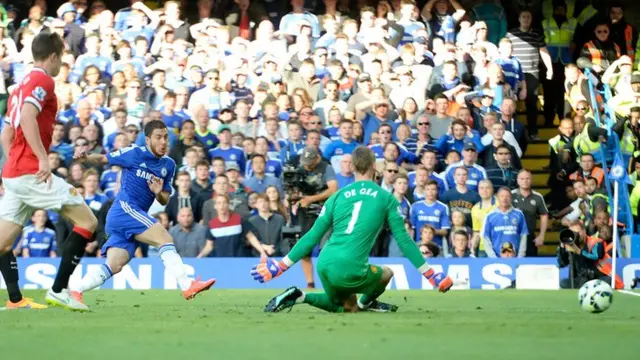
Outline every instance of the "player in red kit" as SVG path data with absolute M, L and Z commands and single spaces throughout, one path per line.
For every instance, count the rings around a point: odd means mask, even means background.
M 0 204 L 0 269 L 7 284 L 10 299 L 7 303 L 7 308 L 35 308 L 42 307 L 31 299 L 23 298 L 18 287 L 18 274 L 14 256 L 11 251 L 12 245 L 22 230 L 24 225 L 36 208 L 57 211 L 74 225 L 73 231 L 62 245 L 62 257 L 59 269 L 52 288 L 48 290 L 46 297 L 47 303 L 78 311 L 88 311 L 87 305 L 73 297 L 68 289 L 69 278 L 83 255 L 86 243 L 90 242 L 98 221 L 77 190 L 58 176 L 52 175 L 48 160 L 48 150 L 51 143 L 58 105 L 54 90 L 55 86 L 53 77 L 58 75 L 61 65 L 63 42 L 59 35 L 52 33 L 40 33 L 33 39 L 32 46 L 34 68 L 15 89 L 9 98 L 7 120 L 1 135 L 3 150 L 9 156 L 2 171 L 2 177 L 5 193 Z

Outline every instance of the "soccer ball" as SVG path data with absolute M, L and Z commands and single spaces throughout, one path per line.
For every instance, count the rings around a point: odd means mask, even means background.
M 603 281 L 595 279 L 587 282 L 581 287 L 578 294 L 578 298 L 580 306 L 583 310 L 593 313 L 600 313 L 606 311 L 611 305 L 613 298 L 613 291 L 610 285 Z

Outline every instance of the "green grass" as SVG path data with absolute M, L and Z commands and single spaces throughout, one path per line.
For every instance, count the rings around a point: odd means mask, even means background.
M 72 313 L 57 308 L 38 311 L 0 311 L 0 354 L 6 359 L 107 359 L 111 360 L 148 359 L 296 359 L 300 360 L 387 359 L 517 359 L 636 359 L 640 350 L 636 344 L 640 330 L 640 297 L 615 293 L 613 307 L 604 313 L 595 315 L 580 311 L 577 302 L 577 291 L 538 292 L 522 291 L 453 291 L 447 294 L 419 291 L 393 291 L 383 295 L 383 300 L 400 305 L 399 313 L 392 314 L 329 314 L 304 305 L 295 306 L 291 313 L 267 314 L 262 311 L 265 304 L 276 292 L 267 290 L 237 291 L 215 289 L 189 302 L 183 300 L 177 291 L 98 291 L 85 294 L 85 302 L 93 308 L 91 313 Z M 44 292 L 33 291 L 26 294 L 40 300 L 44 298 Z

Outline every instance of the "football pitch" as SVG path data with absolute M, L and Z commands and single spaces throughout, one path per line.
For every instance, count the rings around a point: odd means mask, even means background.
M 85 294 L 85 301 L 93 310 L 89 313 L 73 313 L 56 308 L 39 311 L 17 310 L 0 312 L 0 354 L 7 359 L 199 359 L 324 359 L 496 359 L 638 359 L 640 327 L 640 297 L 615 292 L 612 307 L 603 314 L 589 314 L 579 309 L 576 291 L 454 291 L 444 294 L 428 291 L 389 291 L 380 299 L 401 306 L 397 313 L 330 314 L 304 305 L 295 306 L 290 313 L 266 314 L 262 307 L 278 292 L 271 290 L 218 290 L 214 289 L 186 302 L 177 291 L 95 291 Z M 27 296 L 43 301 L 44 291 L 26 291 Z

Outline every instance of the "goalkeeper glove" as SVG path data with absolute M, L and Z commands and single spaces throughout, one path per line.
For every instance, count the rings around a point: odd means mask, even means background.
M 430 269 L 423 273 L 423 276 L 436 288 L 441 292 L 447 292 L 453 286 L 453 282 L 449 276 L 444 275 L 444 273 L 435 273 L 433 269 Z
M 282 273 L 288 269 L 287 265 L 282 262 L 283 261 L 278 262 L 275 260 L 269 258 L 263 257 L 261 260 L 260 264 L 253 266 L 253 267 L 250 273 L 253 279 L 261 283 L 264 283 L 269 281 L 276 277 L 280 276 Z

